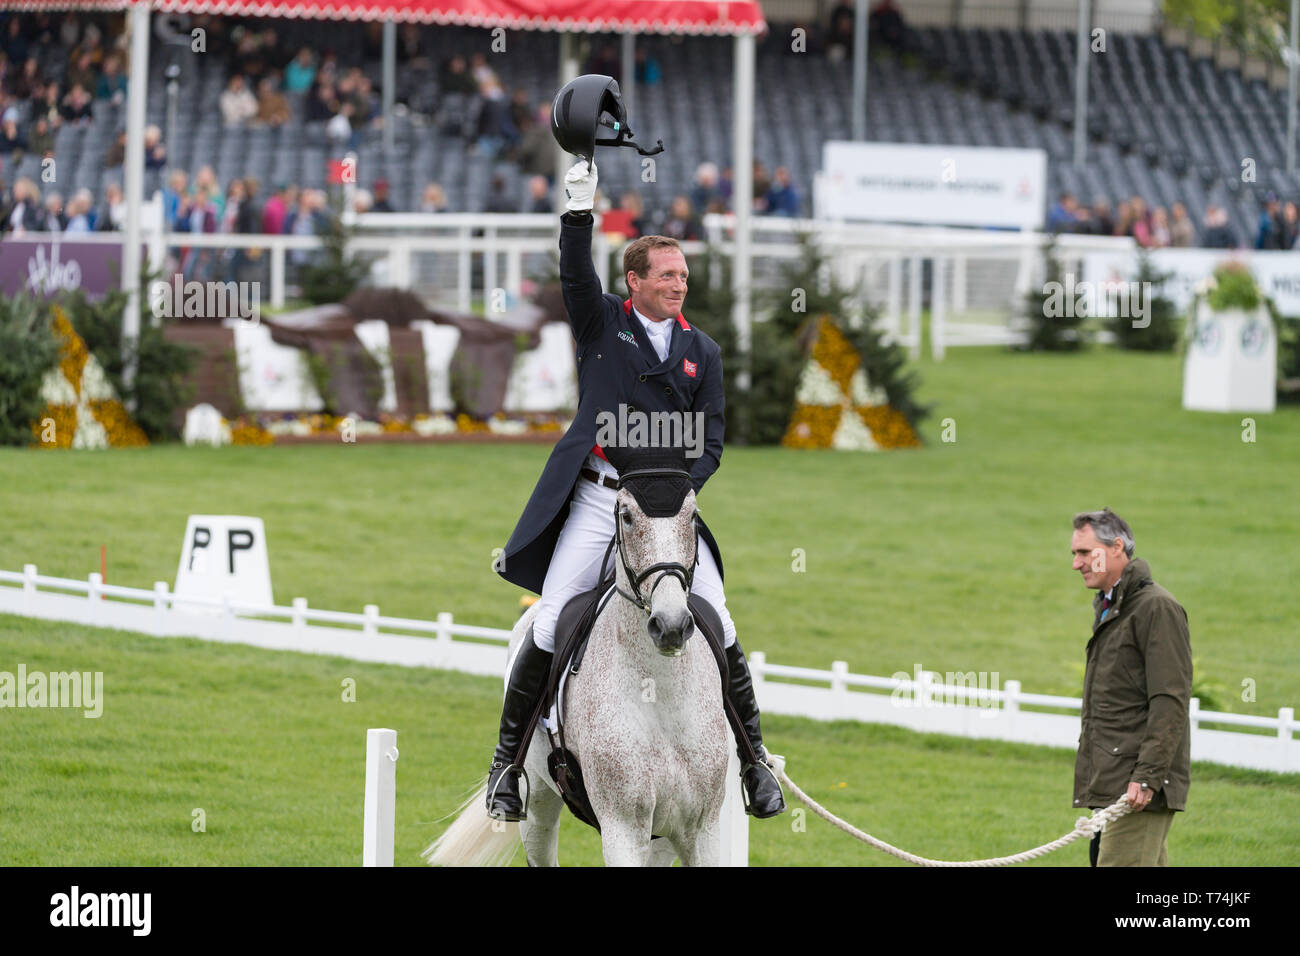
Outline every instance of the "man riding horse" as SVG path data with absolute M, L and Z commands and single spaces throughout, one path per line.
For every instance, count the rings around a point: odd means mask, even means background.
M 618 471 L 597 442 L 598 419 L 624 412 L 705 420 L 703 448 L 690 466 L 691 486 L 697 494 L 718 466 L 723 449 L 724 417 L 723 373 L 719 345 L 681 315 L 689 273 L 677 241 L 661 236 L 642 237 L 625 247 L 623 267 L 631 297 L 623 301 L 603 291 L 591 260 L 592 212 L 597 182 L 593 145 L 625 145 L 594 139 L 598 123 L 628 135 L 617 84 L 607 77 L 583 76 L 562 90 L 553 109 L 553 131 L 563 147 L 585 156 L 566 175 L 567 210 L 561 217 L 560 270 L 565 304 L 577 346 L 579 406 L 573 422 L 554 449 L 496 568 L 504 579 L 541 595 L 532 629 L 515 658 L 506 690 L 498 743 L 491 765 L 487 795 L 488 811 L 496 820 L 525 820 L 519 785 L 520 768 L 512 766 L 551 669 L 558 615 L 568 599 L 596 587 L 602 580 L 604 560 L 614 533 Z M 721 619 L 729 674 L 728 697 L 759 763 L 747 763 L 745 745 L 739 743 L 749 812 L 760 819 L 774 816 L 786 809 L 781 788 L 766 761 L 752 679 L 724 597 L 720 553 L 711 533 L 701 519 L 692 591 L 710 603 Z

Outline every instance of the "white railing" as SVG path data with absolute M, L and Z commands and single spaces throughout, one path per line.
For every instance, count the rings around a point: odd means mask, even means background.
M 84 581 L 39 575 L 35 565 L 26 564 L 22 572 L 0 571 L 0 612 L 128 630 L 161 636 L 185 636 L 285 650 L 327 654 L 366 661 L 428 667 L 504 677 L 509 630 L 457 624 L 450 612 L 439 613 L 435 621 L 383 616 L 376 605 L 366 605 L 362 614 L 312 609 L 304 598 L 295 598 L 290 606 L 259 606 L 231 600 L 180 596 L 170 592 L 166 582 L 156 582 L 153 591 L 105 584 L 96 572 Z M 1006 680 L 1001 687 L 940 683 L 935 673 L 920 671 L 912 678 L 851 674 L 845 662 L 834 662 L 830 670 L 769 664 L 763 651 L 748 655 L 757 695 L 763 711 L 826 720 L 853 720 L 891 724 L 918 731 L 1072 748 L 1076 747 L 1080 731 L 1080 698 L 1023 693 L 1019 681 Z M 1276 717 L 1202 711 L 1196 698 L 1190 704 L 1192 759 L 1279 772 L 1300 772 L 1300 745 L 1294 708 L 1280 708 Z M 1271 735 L 1206 728 L 1207 724 L 1269 731 Z M 1027 708 L 1065 709 L 1073 713 L 1046 713 Z

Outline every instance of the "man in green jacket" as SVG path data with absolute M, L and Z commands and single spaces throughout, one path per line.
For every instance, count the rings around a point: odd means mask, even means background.
M 1102 808 L 1125 796 L 1136 810 L 1108 825 L 1093 846 L 1093 866 L 1167 866 L 1166 839 L 1175 812 L 1185 809 L 1190 773 L 1190 726 L 1188 712 L 1193 677 L 1187 613 L 1171 594 L 1153 581 L 1147 561 L 1133 558 L 1135 547 L 1132 529 L 1122 518 L 1107 509 L 1077 514 L 1073 520 L 1073 569 L 1081 574 L 1086 586 L 1097 591 L 1092 637 L 1087 646 L 1082 708 L 1082 731 L 1077 752 L 1074 785 L 1074 807 Z

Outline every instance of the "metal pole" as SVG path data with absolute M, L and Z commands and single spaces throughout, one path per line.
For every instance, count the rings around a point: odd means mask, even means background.
M 868 20 L 868 0 L 856 0 L 855 5 L 853 67 L 853 110 L 852 137 L 854 141 L 866 141 L 866 111 L 868 46 L 867 42 Z
M 1087 142 L 1088 75 L 1089 57 L 1089 38 L 1090 0 L 1078 0 L 1078 24 L 1077 28 L 1073 160 L 1074 166 L 1082 166 L 1085 161 Z
M 734 258 L 732 264 L 733 315 L 739 350 L 748 355 L 751 341 L 750 283 L 751 275 L 751 243 L 750 222 L 752 211 L 753 177 L 753 132 L 755 53 L 755 37 L 751 34 L 740 34 L 734 40 L 733 193 L 732 198 L 735 221 Z M 738 370 L 737 383 L 743 392 L 750 387 L 750 370 L 748 361 Z
M 165 142 L 169 150 L 176 150 L 176 135 L 178 119 L 178 101 L 179 83 L 177 79 L 173 78 L 168 81 L 167 88 L 167 129 Z M 169 156 L 167 165 L 172 168 L 176 165 L 173 158 Z
M 148 59 L 151 10 L 148 0 L 131 6 L 128 16 L 128 27 L 130 34 L 130 70 L 127 95 L 127 136 L 124 175 L 124 195 L 126 206 L 126 220 L 122 251 L 121 288 L 127 295 L 122 331 L 122 346 L 124 359 L 123 380 L 128 387 L 133 383 L 136 370 L 134 354 L 140 331 L 141 310 L 139 280 L 141 261 L 141 209 L 143 201 L 144 135 L 148 81 Z
M 636 34 L 629 32 L 622 35 L 621 45 L 622 77 L 620 84 L 621 93 L 628 116 L 633 117 L 637 115 L 635 108 L 636 78 L 635 73 L 636 69 L 635 54 Z
M 1288 174 L 1295 172 L 1297 115 L 1297 83 L 1300 52 L 1297 48 L 1297 33 L 1300 20 L 1300 0 L 1292 0 L 1291 7 L 1288 74 L 1288 100 L 1287 121 L 1286 166 Z
M 383 144 L 386 156 L 391 154 L 394 147 L 393 110 L 395 98 L 396 76 L 396 25 L 394 19 L 390 18 L 383 23 L 383 80 L 382 101 L 384 120 Z
M 574 36 L 569 33 L 560 33 L 560 65 L 559 84 L 557 91 L 570 81 L 579 75 Z M 576 158 L 567 153 L 555 143 L 555 182 L 553 190 L 555 213 L 564 213 L 566 201 L 564 182 L 565 175 Z M 599 162 L 596 167 L 599 173 Z

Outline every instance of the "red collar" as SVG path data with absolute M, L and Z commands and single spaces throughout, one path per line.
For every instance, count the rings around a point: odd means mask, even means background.
M 690 331 L 690 327 L 680 312 L 676 317 L 677 322 L 684 331 Z M 632 308 L 630 298 L 624 300 L 623 304 L 624 310 L 626 315 L 630 316 L 632 312 Z

